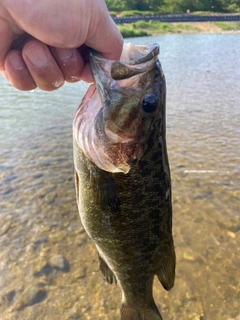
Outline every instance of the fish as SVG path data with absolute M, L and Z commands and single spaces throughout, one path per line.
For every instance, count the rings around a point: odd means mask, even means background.
M 120 60 L 107 60 L 94 50 L 89 49 L 89 58 L 95 81 L 90 86 L 75 114 L 73 121 L 73 152 L 75 172 L 76 199 L 81 220 L 84 228 L 96 247 L 100 271 L 107 282 L 119 284 L 122 294 L 120 313 L 120 320 L 158 320 L 162 319 L 153 297 L 153 282 L 155 275 L 166 290 L 170 290 L 174 284 L 176 259 L 172 231 L 171 179 L 166 142 L 166 80 L 158 57 L 160 49 L 158 44 L 139 45 L 125 44 Z

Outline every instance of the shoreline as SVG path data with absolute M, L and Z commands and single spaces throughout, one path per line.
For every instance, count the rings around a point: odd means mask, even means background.
M 197 33 L 220 34 L 240 34 L 240 22 L 208 22 L 210 21 L 202 22 L 151 22 L 137 21 L 139 22 L 120 24 L 118 27 L 124 38 L 132 37 L 147 36 L 155 36 L 165 34 L 193 34 Z
M 240 33 L 240 26 L 238 30 L 236 29 L 228 30 L 224 30 L 213 22 L 186 22 L 184 23 L 174 23 L 172 24 L 181 25 L 186 25 L 186 24 L 193 27 L 193 28 L 188 30 L 184 29 L 182 29 L 181 33 L 221 33 L 219 34 L 223 33 L 225 34 L 232 33 L 236 34 Z M 226 22 L 223 24 L 231 24 L 235 25 L 235 22 Z

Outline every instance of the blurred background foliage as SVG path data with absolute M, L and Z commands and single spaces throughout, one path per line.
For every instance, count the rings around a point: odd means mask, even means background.
M 240 0 L 105 0 L 108 7 L 109 11 L 116 12 L 121 12 L 121 15 L 161 14 L 167 14 L 192 12 L 196 12 L 200 13 L 204 12 L 229 13 L 240 13 Z

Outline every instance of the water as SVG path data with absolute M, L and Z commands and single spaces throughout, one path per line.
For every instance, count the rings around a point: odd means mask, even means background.
M 176 284 L 170 292 L 166 292 L 156 280 L 154 288 L 154 297 L 165 320 L 240 320 L 240 156 L 240 105 L 240 40 L 239 35 L 227 34 L 195 34 L 191 35 L 167 35 L 130 40 L 134 43 L 144 44 L 158 42 L 161 46 L 160 57 L 167 81 L 167 138 L 172 177 L 174 217 L 173 221 L 177 263 Z M 36 90 L 32 92 L 20 92 L 10 87 L 4 80 L 0 78 L 0 159 L 0 313 L 0 319 L 25 320 L 119 319 L 120 292 L 117 286 L 105 284 L 98 270 L 97 259 L 93 245 L 83 230 L 77 212 L 73 179 L 71 128 L 72 117 L 87 87 L 84 83 L 68 84 L 56 92 L 47 93 Z M 57 259 L 59 266 L 60 270 L 54 266 L 53 259 Z

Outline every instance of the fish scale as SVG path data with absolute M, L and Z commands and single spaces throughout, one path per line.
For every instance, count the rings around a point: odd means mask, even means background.
M 79 108 L 86 108 L 86 113 L 77 112 L 73 124 L 75 177 L 77 200 L 80 215 L 84 228 L 95 244 L 99 257 L 99 267 L 105 279 L 110 283 L 115 282 L 120 286 L 122 293 L 121 320 L 162 320 L 151 293 L 155 274 L 166 290 L 170 290 L 174 284 L 175 268 L 175 254 L 172 235 L 172 214 L 170 173 L 167 154 L 165 132 L 165 113 L 166 91 L 165 80 L 160 64 L 156 58 L 158 44 L 151 47 L 145 46 L 143 51 L 138 46 L 134 46 L 134 50 L 140 50 L 136 61 L 138 76 L 141 77 L 139 64 L 144 63 L 143 73 L 149 72 L 149 77 L 145 73 L 144 77 L 149 83 L 138 82 L 138 92 L 142 89 L 142 96 L 149 98 L 145 94 L 150 92 L 153 101 L 157 101 L 157 105 L 150 105 L 151 114 L 144 113 L 141 106 L 142 99 L 140 94 L 138 101 L 131 105 L 131 95 L 128 99 L 128 107 L 122 106 L 122 113 L 125 119 L 119 121 L 124 127 L 116 128 L 111 122 L 107 123 L 108 119 L 113 120 L 112 114 L 119 115 L 119 106 L 117 97 L 109 106 L 108 91 L 112 94 L 111 80 L 116 87 L 116 81 L 111 78 L 109 64 L 117 65 L 102 58 L 97 53 L 93 53 L 90 60 L 97 85 L 97 89 L 90 88 L 90 96 L 87 94 Z M 93 141 L 87 143 L 96 145 L 97 158 L 87 152 L 94 148 L 84 149 L 80 139 L 84 138 L 86 128 L 90 130 L 96 130 L 92 135 L 86 134 L 87 138 L 96 135 Z M 88 118 L 88 109 L 94 105 L 96 89 L 103 105 L 96 112 L 96 118 L 91 122 Z M 126 129 L 126 122 L 134 122 L 133 116 L 138 109 L 138 123 L 135 130 L 133 125 Z M 95 125 L 100 112 L 105 114 L 105 122 L 98 123 L 97 130 Z M 125 138 L 130 141 L 122 143 L 121 138 L 116 142 L 119 132 L 124 132 Z M 97 160 L 102 156 L 105 160 L 104 164 L 106 171 L 101 168 L 103 161 L 99 166 Z M 128 70 L 128 61 L 121 61 L 122 70 Z M 110 131 L 108 140 L 104 130 L 106 126 Z M 135 151 L 137 146 L 142 151 L 132 155 L 131 150 Z M 89 120 L 89 124 L 82 129 L 81 123 Z M 132 72 L 126 71 L 126 80 L 132 76 Z M 107 163 L 113 161 L 119 172 L 114 170 L 112 163 Z M 122 95 L 127 95 L 126 89 L 121 89 Z M 155 63 L 150 63 L 147 59 L 154 59 Z M 103 66 L 99 77 L 99 65 Z M 140 144 L 138 138 L 144 132 Z M 121 71 L 121 82 L 125 72 Z M 142 122 L 142 132 L 138 124 Z M 96 132 L 103 130 L 97 137 Z M 104 68 L 107 64 L 108 66 L 104 74 Z M 134 60 L 129 65 L 134 66 Z M 146 62 L 149 66 L 146 72 Z M 120 162 L 124 159 L 124 165 Z

